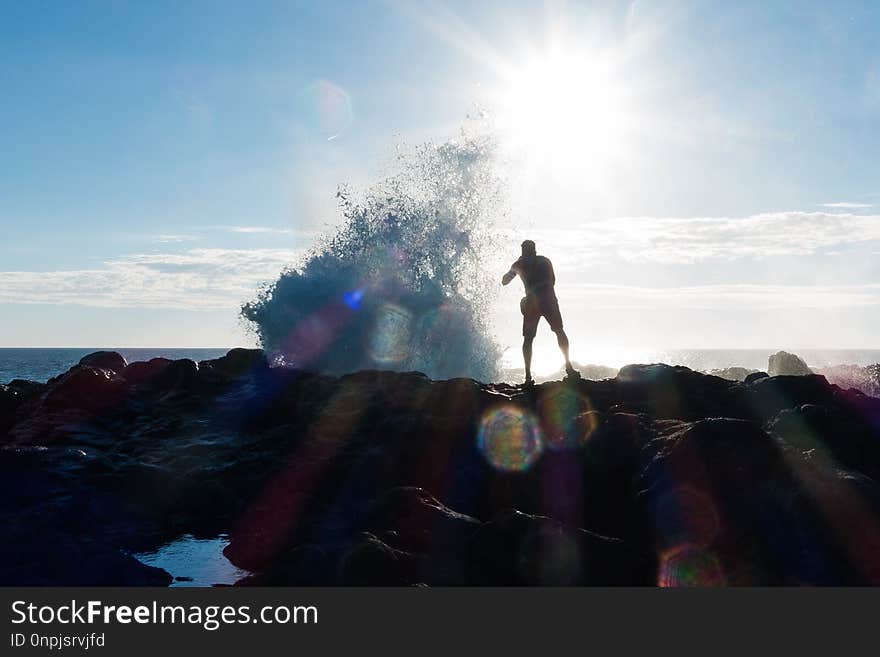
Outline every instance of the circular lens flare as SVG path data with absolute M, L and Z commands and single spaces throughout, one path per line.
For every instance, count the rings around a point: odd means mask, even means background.
M 598 420 L 595 413 L 591 413 L 592 407 L 588 399 L 576 390 L 569 387 L 558 387 L 539 400 L 539 410 L 546 446 L 553 451 L 576 448 L 584 444 L 598 427 Z
M 527 412 L 512 406 L 504 406 L 489 410 L 483 417 L 478 434 L 478 447 L 490 465 L 496 469 L 507 472 L 523 472 L 529 469 L 539 458 L 543 450 L 543 439 L 539 423 Z
M 683 544 L 666 552 L 661 555 L 658 579 L 658 586 L 663 587 L 720 587 L 725 585 L 725 579 L 719 561 L 710 551 L 704 550 L 692 544 Z
M 354 118 L 354 114 L 350 96 L 343 88 L 327 80 L 318 79 L 303 90 L 303 98 L 311 127 L 319 134 L 329 141 L 335 139 L 350 126 Z

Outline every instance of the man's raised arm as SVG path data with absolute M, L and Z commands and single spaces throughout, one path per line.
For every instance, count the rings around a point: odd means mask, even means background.
M 517 273 L 512 267 L 502 278 L 502 285 L 506 285 L 510 283 L 517 274 Z

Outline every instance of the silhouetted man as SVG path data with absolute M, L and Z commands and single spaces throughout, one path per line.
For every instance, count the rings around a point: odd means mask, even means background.
M 502 278 L 502 284 L 507 285 L 517 274 L 523 280 L 526 295 L 521 301 L 520 305 L 523 316 L 523 354 L 525 365 L 525 383 L 530 384 L 534 383 L 531 374 L 532 345 L 540 318 L 544 317 L 557 337 L 558 344 L 565 360 L 566 375 L 577 375 L 569 360 L 569 341 L 563 329 L 563 323 L 554 289 L 555 277 L 551 261 L 546 257 L 537 255 L 535 243 L 530 239 L 521 243 L 522 255 Z

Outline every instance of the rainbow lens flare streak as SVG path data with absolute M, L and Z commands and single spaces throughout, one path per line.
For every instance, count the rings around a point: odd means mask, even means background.
M 386 303 L 377 310 L 375 325 L 369 341 L 369 354 L 376 363 L 383 364 L 399 363 L 407 358 L 410 352 L 412 316 L 410 312 L 403 308 L 394 304 Z

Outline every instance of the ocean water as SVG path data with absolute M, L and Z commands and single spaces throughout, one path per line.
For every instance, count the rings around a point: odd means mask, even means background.
M 147 360 L 157 357 L 173 359 L 189 358 L 195 361 L 216 358 L 225 354 L 229 349 L 205 348 L 95 348 L 0 348 L 0 383 L 6 383 L 16 378 L 45 382 L 50 378 L 64 372 L 79 361 L 84 355 L 103 349 L 111 349 L 119 352 L 130 362 Z M 769 357 L 779 349 L 655 350 L 635 350 L 619 353 L 612 358 L 604 359 L 599 355 L 594 355 L 589 364 L 617 367 L 630 363 L 642 363 L 661 362 L 674 365 L 683 365 L 699 371 L 737 367 L 766 371 Z M 863 367 L 880 362 L 880 349 L 848 350 L 809 350 L 790 350 L 805 360 L 810 367 L 816 370 L 840 365 L 854 365 Z M 510 365 L 521 366 L 521 361 Z
M 93 348 L 0 348 L 0 383 L 6 383 L 14 379 L 22 379 L 43 382 L 67 370 L 78 362 L 84 355 L 101 350 L 113 350 L 123 355 L 128 362 L 143 361 L 158 357 L 173 359 L 189 358 L 195 361 L 216 358 L 226 354 L 229 349 L 203 348 L 128 348 L 97 347 Z

